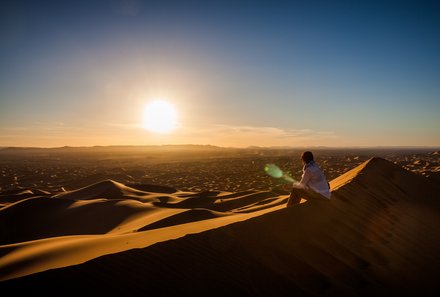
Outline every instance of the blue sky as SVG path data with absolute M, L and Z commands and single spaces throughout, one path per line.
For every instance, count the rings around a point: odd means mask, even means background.
M 275 146 L 440 146 L 440 4 L 435 1 L 156 1 L 2 1 L 0 23 L 0 146 L 37 146 L 194 143 L 244 147 L 252 145 Z M 143 107 L 154 98 L 164 98 L 175 105 L 179 118 L 179 127 L 168 134 L 157 134 L 142 128 Z

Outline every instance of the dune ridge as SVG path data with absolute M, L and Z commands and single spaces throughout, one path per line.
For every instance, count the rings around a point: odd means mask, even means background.
M 89 293 L 133 296 L 155 290 L 161 295 L 188 292 L 192 294 L 223 296 L 228 293 L 243 296 L 297 296 L 357 296 L 398 294 L 402 295 L 421 294 L 426 297 L 439 289 L 436 279 L 440 269 L 440 257 L 436 254 L 440 247 L 440 240 L 434 233 L 440 226 L 440 206 L 439 185 L 381 158 L 372 158 L 331 181 L 332 200 L 308 201 L 286 209 L 287 195 L 261 191 L 250 191 L 240 194 L 216 192 L 194 193 L 176 191 L 172 193 L 134 192 L 122 185 L 111 183 L 111 188 L 125 199 L 118 200 L 117 195 L 105 200 L 96 198 L 108 192 L 87 189 L 41 199 L 56 201 L 65 208 L 64 204 L 89 203 L 96 206 L 114 199 L 130 206 L 127 218 L 115 225 L 132 224 L 119 234 L 106 229 L 95 235 L 58 236 L 0 245 L 0 285 L 18 291 L 25 286 L 44 287 L 46 293 L 55 295 L 58 291 L 50 287 L 51 283 L 68 286 L 72 278 L 76 280 L 71 292 L 77 294 L 85 291 Z M 9 218 L 11 209 L 18 206 L 19 202 L 0 209 L 0 221 Z M 83 201 L 78 193 L 83 193 L 92 200 Z M 153 213 L 158 217 L 150 220 L 145 219 Z
M 274 193 L 253 190 L 241 193 L 215 192 L 206 191 L 197 193 L 181 191 L 167 187 L 152 185 L 134 185 L 138 189 L 110 180 L 106 180 L 75 190 L 62 192 L 52 195 L 29 197 L 11 203 L 0 209 L 0 223 L 1 229 L 0 254 L 4 255 L 0 260 L 0 280 L 18 277 L 55 268 L 77 264 L 105 254 L 123 251 L 129 249 L 143 247 L 165 240 L 173 239 L 190 233 L 199 232 L 252 217 L 268 211 L 274 211 L 284 203 L 287 198 Z M 260 205 L 252 211 L 234 210 L 255 201 L 260 201 Z M 261 201 L 263 197 L 273 197 L 268 205 Z M 15 195 L 21 197 L 31 191 L 20 191 Z M 20 218 L 20 224 L 13 224 Z M 243 197 L 244 202 L 240 201 L 239 197 Z M 224 202 L 227 206 L 219 207 Z

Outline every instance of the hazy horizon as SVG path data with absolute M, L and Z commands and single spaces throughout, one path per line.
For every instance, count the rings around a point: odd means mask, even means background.
M 186 144 L 191 143 L 224 147 L 262 146 L 267 147 L 440 147 L 440 2 L 432 1 L 192 1 L 93 0 L 72 2 L 56 1 L 9 1 L 2 4 L 0 19 L 0 147 L 37 147 Z M 157 99 L 165 100 L 174 108 L 177 115 L 145 110 L 146 105 Z
M 197 147 L 206 147 L 226 149 L 284 149 L 288 150 L 293 149 L 307 149 L 314 150 L 327 149 L 334 150 L 357 149 L 440 149 L 440 146 L 370 146 L 252 146 L 254 145 L 248 146 L 237 147 L 231 146 L 223 146 L 207 144 L 168 144 L 134 145 L 126 145 L 122 144 L 118 145 L 100 145 L 78 146 L 72 146 L 68 145 L 62 146 L 0 146 L 0 149 L 10 148 L 13 149 L 52 149 L 75 148 L 117 148 L 130 147 L 134 148 L 139 147 Z

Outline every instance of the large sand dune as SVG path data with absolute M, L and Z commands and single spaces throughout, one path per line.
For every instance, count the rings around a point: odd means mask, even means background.
M 135 296 L 152 294 L 156 296 L 183 293 L 191 295 L 290 296 L 376 296 L 394 294 L 435 295 L 440 288 L 437 280 L 440 270 L 440 238 L 437 234 L 440 227 L 440 187 L 434 181 L 413 173 L 384 159 L 372 158 L 331 181 L 332 197 L 330 201 L 311 200 L 286 209 L 287 196 L 276 192 L 253 190 L 238 192 L 209 191 L 189 192 L 167 187 L 148 185 L 128 186 L 108 179 L 76 190 L 52 194 L 48 192 L 27 190 L 0 194 L 0 224 L 0 288 L 18 293 L 26 289 L 37 290 L 46 295 L 85 294 Z

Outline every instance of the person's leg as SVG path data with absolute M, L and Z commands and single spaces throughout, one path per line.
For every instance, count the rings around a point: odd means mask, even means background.
M 287 207 L 294 206 L 292 205 L 299 204 L 301 200 L 301 197 L 304 197 L 304 193 L 303 189 L 297 188 L 292 188 L 289 199 L 287 203 Z

